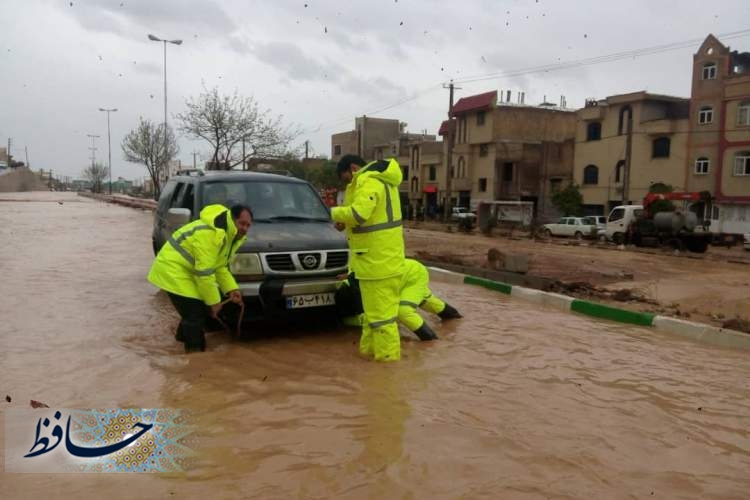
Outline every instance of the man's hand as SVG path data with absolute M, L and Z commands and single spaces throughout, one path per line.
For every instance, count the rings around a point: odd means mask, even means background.
M 216 304 L 209 306 L 210 310 L 210 316 L 216 319 L 223 306 L 222 306 L 221 302 Z
M 347 280 L 349 275 L 348 273 L 343 273 L 336 276 L 336 278 L 337 280 L 342 281 Z
M 243 302 L 243 298 L 242 293 L 238 290 L 233 290 L 228 293 L 228 295 L 230 300 L 234 303 L 239 305 Z
M 346 225 L 345 224 L 340 222 L 336 222 L 335 224 L 335 228 L 339 231 L 344 231 L 346 227 Z

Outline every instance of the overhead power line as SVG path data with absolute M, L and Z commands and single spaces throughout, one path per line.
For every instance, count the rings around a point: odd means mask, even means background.
M 704 41 L 705 37 L 618 52 L 593 57 L 529 67 L 483 74 L 454 80 L 454 84 L 464 84 L 501 78 L 515 77 L 530 74 L 547 72 L 611 62 L 625 59 L 652 55 L 687 48 L 695 47 Z M 402 105 L 415 100 L 430 92 L 441 88 L 442 83 L 428 87 L 416 92 L 409 97 L 371 111 L 359 114 L 373 115 Z M 747 29 L 715 35 L 718 39 L 723 40 L 732 39 L 750 35 L 750 29 Z M 350 121 L 350 117 L 330 122 L 322 123 L 316 127 L 312 127 L 309 131 L 316 131 Z

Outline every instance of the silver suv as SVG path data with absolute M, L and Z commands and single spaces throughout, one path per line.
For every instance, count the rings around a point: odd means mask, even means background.
M 229 207 L 238 203 L 249 205 L 254 213 L 253 224 L 248 234 L 248 240 L 238 252 L 230 267 L 245 298 L 248 318 L 286 316 L 290 311 L 333 306 L 338 274 L 347 272 L 349 255 L 344 235 L 336 230 L 330 218 L 329 211 L 314 188 L 307 182 L 293 177 L 253 172 L 219 172 L 185 171 L 171 178 L 162 191 L 154 218 L 153 245 L 155 254 L 174 230 L 197 217 L 204 206 L 218 203 Z

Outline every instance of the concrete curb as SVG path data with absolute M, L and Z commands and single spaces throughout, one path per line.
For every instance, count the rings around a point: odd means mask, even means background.
M 428 267 L 431 280 L 455 284 L 467 284 L 497 291 L 516 298 L 562 311 L 569 311 L 616 322 L 649 327 L 682 337 L 713 345 L 733 348 L 750 349 L 750 334 L 674 318 L 632 311 L 549 292 L 516 286 L 491 280 L 449 271 L 435 267 Z

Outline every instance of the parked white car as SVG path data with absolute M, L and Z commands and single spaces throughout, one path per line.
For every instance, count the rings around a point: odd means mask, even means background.
M 605 236 L 606 231 L 607 217 L 605 216 L 586 216 L 585 218 L 588 223 L 592 225 L 596 226 L 596 236 L 597 238 Z
M 466 219 L 473 221 L 476 219 L 476 214 L 470 212 L 467 208 L 463 207 L 453 207 L 452 209 L 451 220 L 455 222 L 460 221 Z
M 573 237 L 579 240 L 585 237 L 595 237 L 597 230 L 596 225 L 585 218 L 579 217 L 562 217 L 557 223 L 545 224 L 543 228 L 544 235 L 548 237 L 555 236 L 560 236 Z
M 750 251 L 750 233 L 746 233 L 745 235 L 744 233 L 744 249 Z

